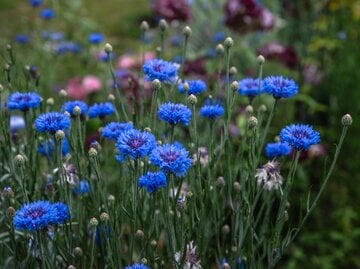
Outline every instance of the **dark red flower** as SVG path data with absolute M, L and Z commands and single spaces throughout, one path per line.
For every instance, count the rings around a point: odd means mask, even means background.
M 187 1 L 185 0 L 155 0 L 152 6 L 152 10 L 156 15 L 169 21 L 177 20 L 182 21 L 189 21 L 191 18 L 191 10 L 189 5 Z

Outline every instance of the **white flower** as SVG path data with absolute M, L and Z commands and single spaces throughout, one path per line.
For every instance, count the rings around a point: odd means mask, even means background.
M 183 267 L 180 269 L 202 269 L 200 262 L 200 261 L 196 252 L 196 246 L 194 246 L 192 240 L 191 242 L 187 244 L 186 249 L 185 259 Z M 175 254 L 175 258 L 176 262 L 180 263 L 182 259 L 182 255 L 181 252 L 176 252 Z
M 274 189 L 279 189 L 282 183 L 283 179 L 281 175 L 280 174 L 279 163 L 274 161 L 269 161 L 259 169 L 257 169 L 257 174 L 256 172 L 255 178 L 257 178 L 257 183 L 258 185 L 263 187 L 264 189 L 265 190 L 270 191 Z

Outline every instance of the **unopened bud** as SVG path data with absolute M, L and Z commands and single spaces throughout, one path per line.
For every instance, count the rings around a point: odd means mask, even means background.
M 195 95 L 191 94 L 190 94 L 187 99 L 188 99 L 188 101 L 191 105 L 195 105 L 197 102 L 197 97 Z
M 229 72 L 231 76 L 235 76 L 237 73 L 237 68 L 234 66 L 232 66 L 229 71 Z
M 96 149 L 94 148 L 90 148 L 88 152 L 90 158 L 95 158 L 96 157 L 98 153 Z
M 108 195 L 107 201 L 108 199 L 108 205 L 111 206 L 114 204 L 115 200 L 115 196 L 111 195 Z
M 104 212 L 100 214 L 100 220 L 101 222 L 105 222 L 109 221 L 109 217 L 110 218 L 108 213 Z
M 236 192 L 237 192 L 241 190 L 241 186 L 239 182 L 237 181 L 236 180 L 233 184 L 233 187 Z
M 237 252 L 238 248 L 236 246 L 232 246 L 231 249 L 231 250 L 233 253 Z
M 165 31 L 167 29 L 168 25 L 166 21 L 167 20 L 161 19 L 159 22 L 159 27 L 161 31 Z
M 288 211 L 286 209 L 284 212 L 284 220 L 287 221 L 288 221 L 289 217 Z
M 115 96 L 113 94 L 109 94 L 107 99 L 109 99 L 107 100 L 112 102 L 115 101 Z
M 265 63 L 265 59 L 263 55 L 259 55 L 257 58 L 257 62 L 261 65 Z
M 155 248 L 157 245 L 157 241 L 155 240 L 151 240 L 150 245 Z
M 59 91 L 59 96 L 62 97 L 67 97 L 67 93 L 66 90 L 62 89 Z
M 80 116 L 82 112 L 80 107 L 79 106 L 75 106 L 73 110 L 73 114 L 76 116 Z
M 223 265 L 222 263 L 221 269 L 231 269 L 230 265 L 228 263 L 224 263 Z
M 106 43 L 104 46 L 104 51 L 108 54 L 112 52 L 113 50 L 112 45 L 110 43 Z
M 161 83 L 158 79 L 154 79 L 152 82 L 152 85 L 155 90 L 157 90 L 161 89 Z
M 135 233 L 135 237 L 138 239 L 143 239 L 144 237 L 144 232 L 143 231 L 139 229 L 139 231 L 138 229 Z
M 19 167 L 24 165 L 25 161 L 25 158 L 21 155 L 19 154 L 15 156 L 14 160 L 16 165 L 19 166 Z
M 248 121 L 249 125 L 250 128 L 253 129 L 257 127 L 258 123 L 258 121 L 256 117 L 255 116 L 251 116 Z
M 99 223 L 97 219 L 94 217 L 90 219 L 90 222 L 89 222 L 92 227 L 97 227 Z
M 73 252 L 75 256 L 79 257 L 83 256 L 83 252 L 82 248 L 78 247 L 75 247 L 73 251 Z
M 66 268 L 69 269 L 76 269 L 76 268 L 74 265 L 70 265 Z
M 8 199 L 12 198 L 14 197 L 14 193 L 11 187 L 4 187 L 3 194 L 4 197 Z
M 144 131 L 147 132 L 151 133 L 151 128 L 150 127 L 146 127 L 145 126 Z
M 252 115 L 253 113 L 253 107 L 251 105 L 247 105 L 245 109 L 245 111 L 248 115 Z
M 190 87 L 188 83 L 189 82 L 184 82 L 182 86 L 183 86 L 183 89 L 186 93 L 188 91 Z
M 216 181 L 216 186 L 220 188 L 224 187 L 226 183 L 224 178 L 223 176 L 219 176 Z
M 239 89 L 239 85 L 238 81 L 233 81 L 230 86 L 231 90 L 234 92 L 238 90 Z
M 185 37 L 187 37 L 191 36 L 192 32 L 191 28 L 189 26 L 185 26 L 183 29 L 183 33 Z
M 70 118 L 71 116 L 71 114 L 67 111 L 65 111 L 64 114 L 65 115 Z
M 60 141 L 65 138 L 65 134 L 64 131 L 60 130 L 58 130 L 57 132 L 56 130 L 55 137 L 56 141 Z
M 142 264 L 147 264 L 148 262 L 146 258 L 142 258 L 141 261 Z
M 2 84 L 0 84 L 0 93 L 4 92 L 4 88 Z
M 16 210 L 12 207 L 8 207 L 6 211 L 6 216 L 10 219 L 11 219 L 15 216 Z
M 267 107 L 263 104 L 262 103 L 259 107 L 259 111 L 263 113 L 267 111 Z
M 352 123 L 352 118 L 350 114 L 346 114 L 342 117 L 341 122 L 343 126 L 350 126 Z
M 226 224 L 224 225 L 223 226 L 221 230 L 221 232 L 225 235 L 226 235 L 230 233 L 230 226 Z
M 46 100 L 46 104 L 50 106 L 54 105 L 54 99 L 53 98 L 49 98 Z
M 145 32 L 146 31 L 150 30 L 149 29 L 149 25 L 147 21 L 142 21 L 140 25 L 140 29 Z
M 231 48 L 232 47 L 234 43 L 232 38 L 231 37 L 227 37 L 224 42 L 224 43 L 225 48 Z

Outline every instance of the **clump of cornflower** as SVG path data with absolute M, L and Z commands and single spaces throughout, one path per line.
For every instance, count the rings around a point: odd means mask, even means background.
M 269 161 L 259 169 L 258 168 L 255 177 L 257 181 L 258 186 L 262 186 L 264 190 L 270 191 L 274 189 L 279 189 L 283 181 L 283 179 L 281 175 L 280 174 L 280 170 L 279 163 L 274 161 Z
M 238 93 L 241 95 L 247 96 L 251 99 L 260 94 L 264 93 L 264 90 L 261 86 L 262 81 L 259 82 L 259 79 L 247 78 L 245 78 L 241 80 L 240 79 L 239 84 Z
M 74 42 L 67 41 L 63 41 L 54 47 L 55 54 L 62 55 L 66 53 L 71 53 L 76 54 L 81 52 L 82 48 L 80 45 Z
M 26 44 L 30 41 L 30 37 L 28 35 L 22 34 L 17 34 L 15 37 L 15 41 L 20 44 Z
M 212 120 L 216 119 L 218 117 L 222 116 L 224 113 L 224 109 L 222 105 L 218 102 L 214 101 L 211 99 L 207 99 L 205 102 L 204 106 L 201 107 L 199 112 L 200 116 L 211 119 Z
M 42 133 L 46 132 L 51 134 L 55 134 L 57 130 L 64 130 L 70 127 L 70 122 L 71 124 L 70 118 L 66 115 L 62 113 L 58 112 L 47 112 L 49 113 L 40 114 L 36 119 L 34 123 L 35 127 L 37 131 Z
M 167 185 L 166 177 L 164 173 L 162 172 L 147 172 L 145 175 L 141 176 L 138 180 L 138 186 L 141 187 L 145 187 L 149 193 L 152 193 L 156 191 L 160 188 L 163 187 L 165 188 Z
M 88 42 L 92 44 L 100 44 L 104 39 L 104 38 L 103 34 L 99 33 L 93 33 L 89 34 L 88 38 Z
M 90 193 L 90 185 L 88 181 L 86 180 L 81 180 L 79 183 L 72 188 L 72 193 L 75 195 L 85 195 Z
M 282 142 L 286 142 L 294 149 L 298 151 L 302 150 L 306 150 L 312 145 L 318 144 L 320 141 L 320 136 L 319 132 L 315 131 L 311 126 L 303 124 L 292 124 L 288 126 L 287 126 L 281 130 L 280 135 L 280 139 Z
M 41 10 L 40 15 L 40 17 L 46 20 L 50 20 L 55 17 L 55 11 L 53 9 L 47 8 L 49 9 L 45 9 Z
M 102 103 L 96 103 L 90 107 L 89 106 L 88 113 L 89 118 L 94 118 L 96 117 L 103 118 L 106 116 L 112 115 L 115 111 L 113 104 L 109 102 L 106 102 Z
M 50 140 L 41 142 L 38 146 L 38 152 L 41 154 L 46 157 L 49 157 L 54 153 L 55 149 L 55 144 L 53 139 Z M 64 156 L 69 153 L 70 149 L 70 147 L 67 139 L 65 138 L 61 140 L 62 145 L 61 143 L 62 156 Z
M 42 5 L 42 0 L 29 0 L 29 4 L 33 7 L 38 7 Z
M 206 89 L 206 85 L 204 81 L 200 80 L 192 80 L 183 82 L 188 84 L 188 89 L 185 89 L 183 83 L 179 83 L 178 86 L 178 91 L 181 93 L 187 93 L 188 95 L 193 94 L 193 95 L 197 95 L 205 91 Z
M 118 151 L 116 158 L 119 162 L 123 162 L 127 159 L 135 160 L 147 156 L 156 146 L 156 140 L 153 134 L 149 132 L 145 131 L 143 132 L 139 130 L 135 129 L 131 129 L 121 133 L 117 140 L 115 145 Z
M 196 246 L 194 245 L 192 241 L 186 245 L 186 253 L 184 253 L 185 257 L 185 263 L 183 268 L 190 269 L 202 269 L 201 262 L 199 258 L 196 250 Z M 179 262 L 182 260 L 182 255 L 184 255 L 180 252 L 176 252 L 175 255 L 175 259 L 178 263 Z
M 178 104 L 170 102 L 161 105 L 157 112 L 159 119 L 160 119 L 172 125 L 176 125 L 176 124 L 180 123 L 186 126 L 188 125 L 191 118 L 192 114 L 191 110 L 186 106 L 182 104 Z
M 175 143 L 173 144 L 166 144 L 156 147 L 151 153 L 149 158 L 151 163 L 156 166 L 159 166 L 162 171 L 166 173 L 170 173 L 174 174 L 179 177 L 185 176 L 186 172 L 190 168 L 192 164 L 192 160 L 189 156 L 189 152 L 179 143 Z
M 298 93 L 298 86 L 293 79 L 283 78 L 285 77 L 279 76 L 269 76 L 271 77 L 267 77 L 264 79 L 264 83 L 263 85 L 264 91 L 271 95 L 276 99 L 284 98 L 288 98 Z
M 110 140 L 116 141 L 120 134 L 128 130 L 133 129 L 133 127 L 132 123 L 128 122 L 124 123 L 118 122 L 110 122 L 105 126 L 103 127 L 101 132 L 101 136 Z
M 17 211 L 13 220 L 13 223 L 16 229 L 20 230 L 24 230 L 32 232 L 46 228 L 52 225 L 57 225 L 63 223 L 69 219 L 69 214 L 67 205 L 60 203 L 56 203 L 52 204 L 48 201 L 38 201 L 34 202 L 25 204 Z
M 81 112 L 80 116 L 81 115 L 83 117 L 85 116 L 88 110 L 88 107 L 86 103 L 82 101 L 74 100 L 76 101 L 68 101 L 63 104 L 61 108 L 61 111 L 64 112 L 66 111 L 67 112 L 73 117 L 77 116 L 74 113 L 74 109 L 76 106 L 80 108 Z
M 178 66 L 174 63 L 166 61 L 159 59 L 152 59 L 146 61 L 143 66 L 143 71 L 146 76 L 145 77 L 146 80 L 151 81 L 157 79 L 161 82 L 167 82 L 171 83 L 175 81 L 177 77 Z
M 136 264 L 126 266 L 125 269 L 150 269 L 149 267 L 144 264 L 140 263 L 134 263 Z
M 274 143 L 268 143 L 266 146 L 265 151 L 266 155 L 268 158 L 275 157 L 285 156 L 290 154 L 291 152 L 291 147 L 285 142 L 278 142 Z
M 15 92 L 8 96 L 8 108 L 11 110 L 16 110 L 27 111 L 31 108 L 36 108 L 40 106 L 41 99 L 40 95 L 35 92 L 29 92 L 25 93 Z

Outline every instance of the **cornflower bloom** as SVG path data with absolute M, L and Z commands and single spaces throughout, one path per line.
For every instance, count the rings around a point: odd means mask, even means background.
M 149 267 L 143 264 L 139 263 L 134 263 L 136 264 L 126 266 L 125 269 L 150 269 Z
M 76 101 L 69 101 L 65 102 L 61 108 L 62 113 L 63 112 L 67 111 L 72 117 L 75 117 L 74 113 L 74 109 L 76 106 L 80 108 L 81 110 L 81 115 L 83 118 L 86 114 L 88 110 L 88 107 L 86 103 L 82 101 L 74 100 Z
M 139 187 L 145 187 L 149 193 L 152 193 L 158 190 L 159 188 L 168 186 L 167 185 L 165 173 L 161 172 L 147 172 L 146 174 L 142 176 L 138 179 L 138 183 Z
M 40 95 L 35 92 L 31 92 L 25 93 L 15 92 L 8 96 L 8 108 L 11 110 L 16 110 L 27 111 L 31 108 L 36 108 L 40 106 L 41 99 Z
M 113 104 L 109 102 L 106 102 L 102 103 L 96 103 L 90 107 L 89 108 L 88 112 L 89 118 L 96 118 L 94 117 L 104 118 L 105 116 L 112 115 L 115 111 Z
M 128 130 L 133 129 L 133 127 L 132 123 L 128 122 L 127 123 L 115 122 L 110 122 L 105 126 L 103 127 L 101 132 L 101 136 L 110 140 L 112 140 L 116 141 L 120 134 Z
M 188 81 L 185 81 L 185 83 L 187 83 L 189 87 L 188 90 L 186 90 L 184 89 L 184 85 L 183 83 L 179 83 L 178 86 L 178 91 L 181 93 L 187 93 L 188 95 L 193 94 L 193 95 L 197 95 L 205 91 L 206 89 L 206 85 L 204 81 L 200 80 L 192 80 Z
M 293 148 L 298 151 L 302 150 L 306 150 L 312 145 L 318 144 L 320 141 L 320 134 L 311 127 L 311 126 L 303 124 L 292 124 L 288 126 L 287 126 L 281 130 L 280 135 L 280 139 L 282 142 L 286 142 Z
M 174 63 L 166 61 L 159 59 L 150 59 L 145 62 L 143 66 L 143 71 L 146 76 L 145 77 L 146 80 L 151 81 L 157 79 L 161 82 L 167 82 L 171 83 L 175 81 L 177 77 L 178 66 Z
M 50 8 L 41 10 L 40 15 L 40 17 L 46 20 L 49 20 L 55 17 L 55 11 L 52 9 L 48 9 Z
M 118 151 L 116 158 L 119 162 L 124 162 L 128 158 L 134 160 L 143 157 L 147 156 L 156 146 L 156 141 L 154 135 L 149 132 L 142 132 L 136 129 L 131 129 L 121 133 L 117 140 L 115 145 Z
M 239 84 L 238 93 L 241 95 L 247 96 L 250 98 L 254 98 L 254 97 L 263 93 L 264 93 L 264 90 L 261 86 L 259 89 L 260 83 L 259 85 L 259 79 L 247 78 L 245 78 L 241 80 L 240 79 Z M 263 82 L 261 81 L 260 81 L 261 84 Z
M 298 93 L 298 86 L 295 82 L 294 80 L 285 78 L 281 76 L 271 76 L 266 78 L 265 77 L 263 87 L 265 92 L 272 95 L 276 99 L 284 98 L 288 98 Z
M 212 120 L 216 119 L 216 118 L 221 116 L 224 114 L 224 110 L 223 106 L 219 103 L 217 103 L 210 99 L 207 99 L 203 107 L 201 107 L 199 112 L 202 117 L 208 118 Z
M 56 203 L 52 204 L 48 201 L 37 201 L 30 203 L 24 204 L 16 213 L 13 222 L 16 229 L 21 230 L 26 230 L 31 232 L 45 228 L 49 227 L 51 225 L 56 225 L 61 224 L 69 219 L 69 215 L 68 208 L 65 204 L 61 203 Z
M 63 130 L 69 128 L 71 123 L 70 118 L 66 115 L 62 113 L 56 112 L 47 112 L 49 113 L 40 114 L 35 120 L 34 124 L 37 131 L 43 133 L 43 132 L 47 132 L 51 134 L 55 134 L 57 130 Z
M 50 157 L 54 152 L 55 148 L 55 144 L 53 139 L 50 140 L 41 142 L 38 146 L 38 152 L 44 156 L 46 157 Z M 70 151 L 70 147 L 67 139 L 65 138 L 61 140 L 62 152 L 62 156 L 65 156 Z
M 84 195 L 90 193 L 90 185 L 88 181 L 86 180 L 81 180 L 77 185 L 72 188 L 72 193 L 75 195 Z
M 161 105 L 157 112 L 159 119 L 160 119 L 172 125 L 176 125 L 176 124 L 180 123 L 186 126 L 188 125 L 191 118 L 192 114 L 191 110 L 186 106 L 182 104 L 177 104 L 169 102 Z
M 266 146 L 265 151 L 267 158 L 276 157 L 288 155 L 291 153 L 291 147 L 287 144 L 289 143 L 277 142 L 275 143 L 268 143 Z
M 89 43 L 94 44 L 99 44 L 103 41 L 104 37 L 101 33 L 91 33 L 90 35 L 89 33 L 88 39 Z
M 174 174 L 179 177 L 185 176 L 186 172 L 190 168 L 192 164 L 192 160 L 189 156 L 189 152 L 179 143 L 175 143 L 173 144 L 165 144 L 157 147 L 151 152 L 150 157 L 150 162 L 154 165 L 159 166 L 162 171 L 166 173 L 170 173 Z

